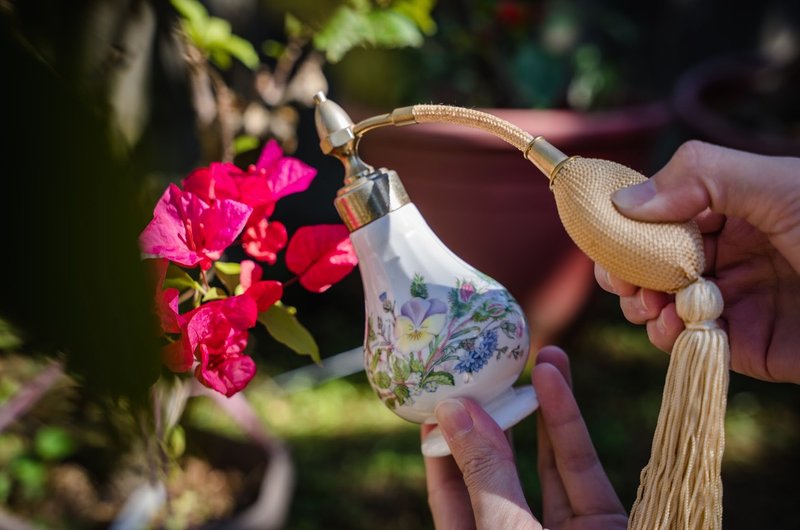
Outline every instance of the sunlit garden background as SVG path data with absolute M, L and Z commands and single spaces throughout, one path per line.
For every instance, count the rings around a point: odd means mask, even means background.
M 186 373 L 176 377 L 160 358 L 164 337 L 155 336 L 152 295 L 136 244 L 167 184 L 180 183 L 194 168 L 225 160 L 243 168 L 256 163 L 263 145 L 272 138 L 285 153 L 318 170 L 308 190 L 281 199 L 270 218 L 282 221 L 291 236 L 301 226 L 340 223 L 331 202 L 341 184 L 342 165 L 320 153 L 310 97 L 319 89 L 361 117 L 421 101 L 507 109 L 559 109 L 602 125 L 597 139 L 560 137 L 576 154 L 609 152 L 647 174 L 659 169 L 682 141 L 694 137 L 769 154 L 800 155 L 800 13 L 795 2 L 580 0 L 533 1 L 327 0 L 323 2 L 276 0 L 145 0 L 74 2 L 0 0 L 3 78 L 0 150 L 5 200 L 1 210 L 4 285 L 0 301 L 0 528 L 388 528 L 431 528 L 418 426 L 395 417 L 374 395 L 357 360 L 363 337 L 363 299 L 358 269 L 322 292 L 310 292 L 282 258 L 261 261 L 266 279 L 283 281 L 282 310 L 250 330 L 246 353 L 256 363 L 256 376 L 231 400 Z M 573 276 L 554 280 L 555 246 L 497 252 L 470 245 L 444 220 L 440 234 L 457 252 L 503 281 L 530 311 L 535 344 L 556 342 L 571 356 L 575 393 L 607 471 L 626 507 L 632 505 L 655 425 L 668 358 L 649 344 L 645 330 L 624 321 L 615 298 L 593 286 L 590 269 L 576 262 Z M 800 394 L 796 386 L 764 383 L 733 374 L 729 393 L 724 470 L 725 528 L 799 529 L 796 478 L 800 472 Z M 535 420 L 529 417 L 512 431 L 520 472 L 531 506 L 539 512 Z M 656 119 L 639 138 L 609 140 L 610 112 L 631 106 Z M 194 270 L 166 280 L 183 291 L 201 288 L 206 278 Z M 181 298 L 182 309 L 226 294 L 204 290 Z M 416 183 L 423 214 L 441 223 L 441 212 L 424 210 L 426 183 Z M 238 247 L 224 254 L 230 263 L 250 258 Z M 530 234 L 547 226 L 519 224 L 510 230 Z M 530 210 L 553 208 L 545 194 L 541 204 L 532 198 Z M 409 164 L 422 154 L 404 150 L 398 157 Z M 467 218 L 505 214 L 467 210 Z M 454 199 L 448 209 L 475 208 Z M 495 188 L 513 186 L 498 175 Z M 224 267 L 210 269 L 227 282 Z

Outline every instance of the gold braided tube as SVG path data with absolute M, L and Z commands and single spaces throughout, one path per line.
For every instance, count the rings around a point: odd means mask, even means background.
M 421 123 L 446 122 L 483 130 L 507 142 L 523 152 L 533 139 L 532 135 L 518 127 L 502 119 L 490 114 L 472 109 L 441 105 L 426 105 L 422 104 L 411 107 L 415 122 Z

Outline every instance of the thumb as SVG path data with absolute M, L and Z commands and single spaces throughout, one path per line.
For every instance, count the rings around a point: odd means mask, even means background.
M 695 141 L 691 141 L 682 145 L 664 168 L 647 181 L 618 191 L 612 196 L 612 200 L 622 214 L 637 220 L 660 222 L 680 222 L 689 220 L 707 208 L 716 213 L 744 219 L 769 237 L 774 245 L 798 268 L 800 264 L 800 198 L 800 158 L 762 156 Z M 791 252 L 799 254 L 792 259 Z
M 503 432 L 490 416 L 474 402 L 468 399 L 448 399 L 438 404 L 435 411 L 438 423 L 462 475 L 469 494 L 478 529 L 511 528 L 542 528 L 531 513 L 523 494 L 511 448 Z

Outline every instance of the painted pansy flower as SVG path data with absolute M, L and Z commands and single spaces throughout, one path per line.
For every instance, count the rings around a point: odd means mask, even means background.
M 447 319 L 447 306 L 443 301 L 433 298 L 428 300 L 414 297 L 401 306 L 400 316 L 396 318 L 395 330 L 396 348 L 402 352 L 407 353 L 420 350 L 428 345 L 445 326 Z

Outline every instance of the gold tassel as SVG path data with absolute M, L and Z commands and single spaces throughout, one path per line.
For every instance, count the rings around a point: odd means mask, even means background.
M 724 446 L 724 424 L 729 376 L 729 347 L 726 333 L 715 324 L 723 309 L 722 296 L 715 284 L 701 278 L 676 294 L 676 309 L 686 326 L 673 347 L 649 463 L 643 468 L 636 500 L 632 508 L 628 528 L 637 530 L 670 529 L 722 529 L 722 487 L 720 472 Z

